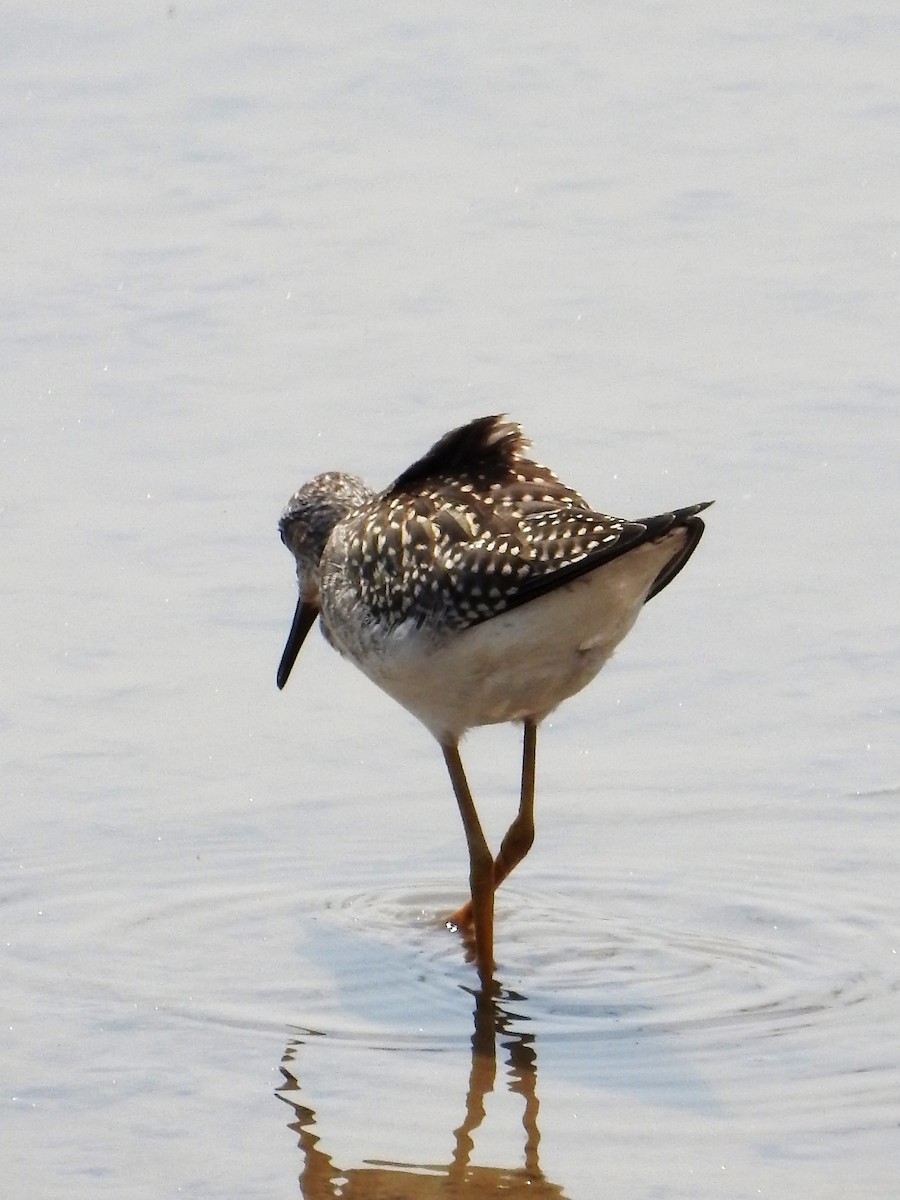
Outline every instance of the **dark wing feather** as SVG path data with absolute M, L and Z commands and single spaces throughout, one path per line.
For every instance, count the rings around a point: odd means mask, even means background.
M 420 610 L 408 614 L 424 621 L 433 614 L 433 603 L 441 604 L 443 619 L 457 628 L 478 624 L 529 602 L 617 559 L 644 543 L 657 540 L 678 526 L 688 528 L 691 537 L 662 571 L 648 594 L 649 599 L 670 582 L 689 558 L 703 531 L 703 523 L 696 515 L 706 504 L 632 523 L 586 510 L 560 509 L 498 524 L 496 520 L 490 532 L 474 541 L 460 543 L 448 551 L 440 565 L 434 568 L 439 578 Z
M 703 523 L 695 517 L 705 504 L 633 523 L 593 512 L 579 494 L 561 483 L 552 471 L 525 456 L 529 443 L 518 426 L 491 415 L 449 432 L 352 520 L 357 553 L 350 554 L 347 566 L 361 601 L 375 621 L 395 625 L 409 619 L 422 624 L 438 619 L 447 628 L 461 629 L 480 623 L 550 592 L 683 524 L 692 531 L 686 545 L 660 574 L 649 595 L 661 590 L 685 564 L 703 531 Z
M 673 523 L 685 528 L 689 535 L 679 553 L 673 557 L 657 577 L 646 598 L 645 603 L 654 597 L 668 585 L 682 569 L 692 555 L 705 529 L 705 523 L 696 515 L 710 506 L 712 502 L 705 502 L 678 511 L 672 514 L 666 514 L 676 518 Z
M 443 627 L 459 630 L 481 623 L 550 592 L 683 524 L 697 530 L 686 546 L 663 571 L 650 594 L 661 589 L 684 564 L 703 530 L 693 508 L 639 522 L 629 522 L 584 510 L 544 506 L 526 516 L 495 512 L 489 526 L 479 526 L 471 508 L 455 507 L 429 510 L 429 502 L 421 497 L 413 503 L 397 501 L 392 507 L 395 521 L 374 523 L 361 518 L 359 528 L 363 553 L 358 560 L 353 554 L 346 564 L 359 599 L 375 621 L 395 626 L 409 619 L 420 625 L 439 619 Z
M 609 563 L 645 543 L 656 541 L 678 527 L 688 528 L 691 535 L 681 550 L 662 570 L 648 593 L 647 600 L 655 595 L 671 581 L 688 560 L 702 535 L 704 524 L 696 515 L 712 502 L 707 502 L 635 522 L 620 520 L 593 513 L 577 513 L 565 514 L 567 521 L 558 521 L 554 541 L 557 547 L 561 544 L 570 547 L 557 558 L 556 551 L 545 550 L 545 569 L 533 573 L 505 607 L 510 608 L 526 603 Z M 596 523 L 585 538 L 580 529 L 591 521 Z M 577 530 L 571 530 L 580 517 L 582 524 Z M 599 545 L 590 546 L 600 533 Z
M 389 496 L 401 493 L 414 494 L 439 480 L 464 478 L 481 486 L 505 479 L 513 462 L 520 457 L 530 444 L 516 424 L 504 421 L 503 415 L 492 415 L 474 420 L 445 434 L 427 453 L 404 471 L 384 493 Z
M 504 420 L 501 414 L 477 419 L 445 435 L 420 459 L 400 475 L 383 494 L 383 499 L 390 500 L 402 497 L 428 497 L 437 505 L 458 503 L 486 513 L 501 510 L 515 512 L 532 503 L 588 508 L 587 504 L 577 492 L 561 483 L 553 471 L 526 456 L 530 443 L 518 425 Z

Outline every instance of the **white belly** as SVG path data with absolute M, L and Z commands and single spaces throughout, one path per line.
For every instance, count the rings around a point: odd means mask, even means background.
M 370 646 L 365 654 L 348 653 L 357 666 L 378 685 L 425 724 L 440 742 L 456 742 L 467 729 L 486 724 L 525 719 L 540 721 L 562 701 L 580 690 L 596 675 L 631 628 L 657 575 L 679 547 L 685 535 L 680 528 L 658 543 L 642 545 L 599 569 L 524 605 L 458 633 L 441 634 L 406 623 L 396 628 L 380 647 Z

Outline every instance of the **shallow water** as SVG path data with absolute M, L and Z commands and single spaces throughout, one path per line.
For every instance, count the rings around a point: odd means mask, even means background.
M 331 15 L 259 2 L 241 5 L 105 6 L 61 19 L 54 6 L 7 7 L 0 18 L 5 227 L 15 232 L 0 285 L 5 373 L 1 489 L 6 667 L 0 680 L 5 816 L 0 882 L 1 1158 L 8 1194 L 39 1197 L 520 1195 L 658 1197 L 896 1195 L 900 1109 L 899 643 L 895 577 L 898 462 L 896 18 L 891 7 L 757 8 L 745 15 L 636 6 L 618 15 L 575 4 L 553 19 L 531 4 L 423 16 L 420 6 L 346 7 Z M 601 508 L 634 516 L 714 497 L 706 536 L 685 573 L 647 611 L 604 674 L 541 728 L 536 848 L 497 897 L 498 997 L 479 1007 L 460 940 L 441 925 L 465 889 L 465 845 L 440 756 L 425 731 L 313 638 L 281 695 L 273 679 L 295 600 L 290 560 L 274 530 L 281 504 L 306 476 L 341 466 L 382 485 L 454 423 L 502 409 L 522 422 L 543 459 Z M 494 844 L 516 803 L 519 735 L 502 727 L 474 732 L 463 751 Z

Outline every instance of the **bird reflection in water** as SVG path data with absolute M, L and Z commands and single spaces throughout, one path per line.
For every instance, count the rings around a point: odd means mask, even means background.
M 540 1169 L 536 1057 L 533 1035 L 512 1026 L 522 1019 L 504 1008 L 495 997 L 500 992 L 495 983 L 494 994 L 476 993 L 470 1069 L 463 1121 L 455 1130 L 453 1156 L 447 1164 L 383 1162 L 369 1160 L 365 1166 L 345 1169 L 334 1163 L 313 1130 L 317 1119 L 314 1110 L 303 1102 L 297 1076 L 289 1069 L 305 1039 L 297 1039 L 288 1045 L 281 1069 L 285 1082 L 275 1093 L 293 1109 L 296 1118 L 289 1126 L 298 1136 L 303 1163 L 299 1178 L 302 1200 L 450 1200 L 465 1196 L 477 1200 L 501 1195 L 508 1198 L 527 1197 L 534 1200 L 566 1200 L 561 1187 L 547 1180 Z M 523 1097 L 523 1165 L 511 1167 L 471 1165 L 470 1160 L 474 1147 L 474 1136 L 484 1118 L 486 1097 L 493 1091 L 496 1078 L 498 1041 L 506 1056 L 510 1092 Z M 524 998 L 508 991 L 502 994 L 502 1000 L 518 1002 Z

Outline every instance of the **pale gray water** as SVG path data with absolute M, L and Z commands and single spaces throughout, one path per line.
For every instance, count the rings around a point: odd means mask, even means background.
M 282 695 L 273 678 L 295 600 L 291 561 L 274 528 L 282 503 L 309 474 L 340 466 L 384 484 L 450 426 L 484 412 L 509 411 L 535 440 L 537 453 L 601 508 L 631 516 L 714 497 L 706 538 L 685 573 L 645 614 L 609 669 L 544 728 L 539 745 L 538 844 L 498 901 L 498 964 L 504 991 L 497 1078 L 474 1138 L 472 1194 L 485 1195 L 524 1160 L 526 1106 L 549 1193 L 571 1197 L 894 1197 L 900 1172 L 900 818 L 898 550 L 898 34 L 896 5 L 547 6 L 295 5 L 239 4 L 6 5 L 0 13 L 3 258 L 0 286 L 2 365 L 3 856 L 0 865 L 0 1160 L 6 1193 L 30 1198 L 336 1196 L 343 1169 L 360 1196 L 401 1185 L 379 1161 L 408 1164 L 404 1194 L 426 1196 L 485 1080 L 471 1053 L 473 974 L 436 919 L 462 897 L 466 871 L 463 837 L 438 752 L 421 729 L 314 638 Z M 504 728 L 477 732 L 465 748 L 472 781 L 494 838 L 515 804 L 518 736 Z

